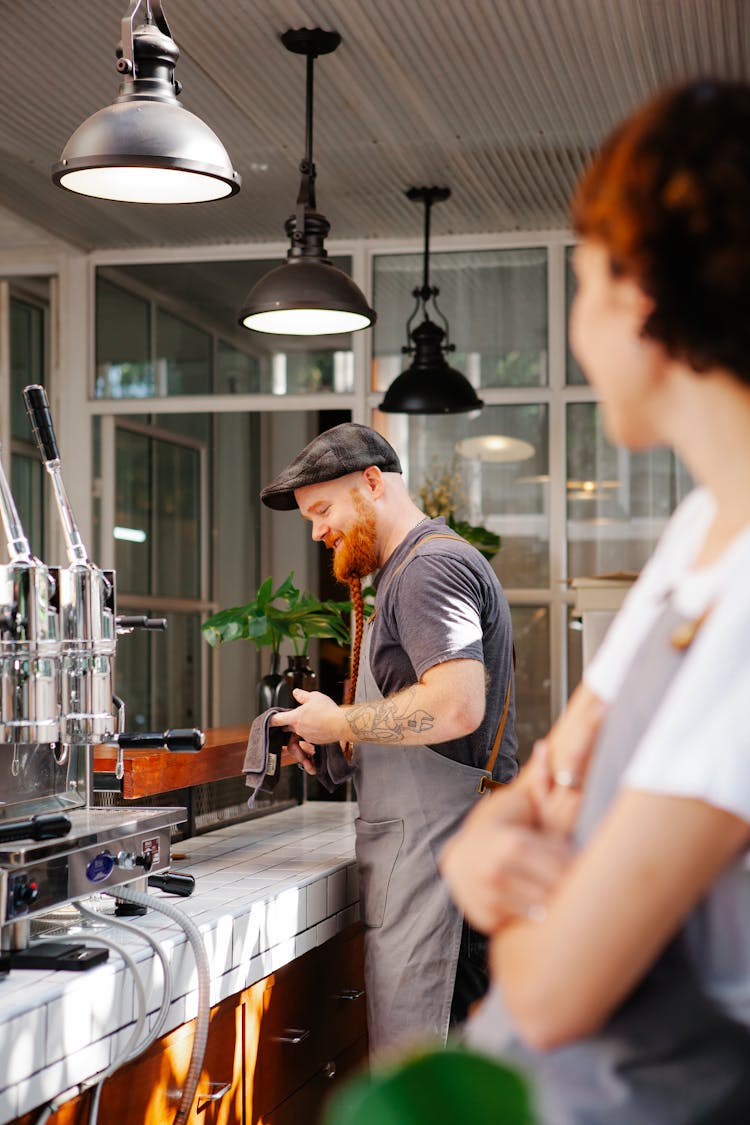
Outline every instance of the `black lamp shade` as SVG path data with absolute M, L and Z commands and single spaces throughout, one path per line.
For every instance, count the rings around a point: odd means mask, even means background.
M 183 203 L 213 200 L 238 193 L 241 183 L 220 140 L 207 125 L 173 98 L 164 101 L 150 98 L 132 97 L 121 99 L 93 114 L 72 134 L 52 172 L 53 181 L 60 186 L 84 195 L 120 201 L 151 203 Z
M 131 24 L 139 6 L 131 7 L 130 26 L 125 16 L 117 68 L 122 77 L 117 101 L 88 117 L 70 137 L 57 164 L 51 170 L 54 184 L 82 195 L 118 201 L 144 203 L 187 203 L 213 200 L 238 193 L 242 184 L 219 138 L 201 119 L 182 107 L 178 99 L 180 84 L 174 80 L 174 70 L 179 54 L 158 0 L 152 0 L 147 21 L 134 29 Z M 125 58 L 126 40 L 130 40 L 131 54 Z
M 376 316 L 362 293 L 351 278 L 326 258 L 290 257 L 287 261 L 269 271 L 253 287 L 243 305 L 239 320 L 246 327 L 263 333 L 308 336 L 347 333 L 362 329 L 374 323 Z
M 412 331 L 411 337 L 415 344 L 415 351 L 413 363 L 391 383 L 379 408 L 383 413 L 443 414 L 464 413 L 481 410 L 484 404 L 478 397 L 474 388 L 464 375 L 447 364 L 440 345 L 446 333 L 433 321 L 425 320 Z

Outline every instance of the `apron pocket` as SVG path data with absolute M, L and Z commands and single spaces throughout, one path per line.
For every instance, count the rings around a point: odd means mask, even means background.
M 359 873 L 359 881 L 363 923 L 370 928 L 379 928 L 383 923 L 389 886 L 393 872 L 404 838 L 404 824 L 402 818 L 370 823 L 359 818 L 355 820 L 356 836 L 355 850 Z

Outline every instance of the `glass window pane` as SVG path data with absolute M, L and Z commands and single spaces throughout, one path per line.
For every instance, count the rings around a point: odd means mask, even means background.
M 547 260 L 545 248 L 434 253 L 430 254 L 430 282 L 439 289 L 438 305 L 450 325 L 451 338 L 457 349 L 449 358 L 450 365 L 462 371 L 476 387 L 546 386 L 547 382 Z M 408 362 L 400 350 L 406 342 L 406 324 L 415 306 L 414 289 L 422 285 L 423 256 L 415 255 L 382 255 L 374 259 L 374 304 L 379 316 L 373 332 L 373 388 L 383 392 Z
M 153 492 L 155 499 L 153 529 L 155 568 L 153 594 L 183 597 L 199 597 L 200 591 L 200 455 L 197 450 L 165 441 L 153 440 L 153 463 L 154 469 Z
M 108 267 L 97 274 L 97 397 L 135 397 L 215 393 L 305 394 L 320 391 L 351 394 L 354 384 L 353 359 L 350 334 L 313 340 L 251 332 L 238 324 L 238 313 L 252 285 L 280 262 L 260 261 L 184 262 Z M 350 257 L 333 257 L 331 263 L 347 272 L 351 271 Z M 156 306 L 156 326 L 149 325 L 150 305 Z M 153 370 L 150 363 L 152 345 L 156 361 Z
M 43 527 L 43 500 L 46 475 L 38 454 L 30 450 L 29 455 L 13 452 L 11 456 L 11 469 L 10 486 L 24 533 L 33 554 L 42 557 L 44 552 Z
M 127 728 L 131 730 L 164 730 L 170 728 L 201 726 L 200 701 L 200 615 L 196 613 L 168 613 L 163 614 L 167 620 L 167 631 L 155 633 L 137 630 L 119 640 L 116 667 L 116 691 L 125 699 Z M 154 616 L 153 608 L 128 607 L 128 614 Z
M 95 398 L 146 397 L 155 393 L 152 367 L 150 361 L 150 307 L 147 301 L 108 281 L 99 275 L 96 282 L 96 371 Z
M 155 394 L 159 396 L 210 393 L 212 388 L 212 341 L 210 336 L 185 320 L 159 309 L 157 313 L 156 348 Z
M 511 605 L 511 615 L 517 664 L 515 677 L 516 693 L 516 725 L 521 763 L 527 759 L 536 740 L 547 734 L 551 721 L 550 663 L 550 637 L 549 608 L 545 606 L 531 606 Z
M 670 450 L 658 449 L 632 453 L 609 442 L 604 432 L 600 408 L 594 403 L 576 403 L 567 406 L 567 482 L 568 575 L 577 576 L 640 570 L 650 555 L 674 508 L 693 486 L 688 473 Z
M 151 594 L 151 574 L 153 539 L 151 490 L 152 474 L 151 446 L 148 437 L 117 427 L 116 435 L 115 568 L 116 566 L 118 589 L 129 594 Z
M 565 286 L 566 308 L 566 327 L 569 323 L 570 314 L 573 298 L 575 294 L 576 284 L 575 276 L 572 266 L 573 247 L 567 247 L 565 255 Z M 576 386 L 585 385 L 587 381 L 581 368 L 570 349 L 569 334 L 566 328 L 566 380 L 567 384 Z
M 501 536 L 502 546 L 492 563 L 505 587 L 543 588 L 549 585 L 549 545 L 548 410 L 546 404 L 520 404 L 486 407 L 480 415 L 416 416 L 375 414 L 373 425 L 389 439 L 400 454 L 409 490 L 420 506 L 432 495 L 443 492 L 445 514 L 452 513 L 456 519 L 487 528 Z M 507 439 L 503 452 L 498 451 L 499 439 Z M 489 436 L 489 445 L 476 439 Z
M 259 356 L 249 355 L 221 339 L 218 341 L 217 358 L 217 373 L 216 392 L 221 393 L 238 394 L 259 392 L 261 381 L 261 362 Z
M 37 304 L 11 295 L 9 304 L 10 413 L 11 435 L 10 485 L 23 530 L 33 553 L 43 558 L 45 548 L 44 527 L 45 474 L 26 412 L 23 389 L 30 384 L 46 384 L 46 348 L 45 344 L 47 309 L 43 304 Z M 39 280 L 40 292 L 46 292 L 47 283 Z
M 45 308 L 11 297 L 9 313 L 10 319 L 10 362 L 11 384 L 10 390 L 11 436 L 26 442 L 33 441 L 22 392 L 27 385 L 34 383 L 45 384 Z
M 567 641 L 567 650 L 568 698 L 582 679 L 583 669 L 583 623 L 580 615 L 574 614 L 572 607 L 567 605 L 566 609 Z

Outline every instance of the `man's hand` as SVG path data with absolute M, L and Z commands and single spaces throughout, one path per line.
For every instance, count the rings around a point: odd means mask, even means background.
M 268 725 L 283 727 L 292 731 L 297 737 L 300 748 L 305 744 L 315 746 L 347 739 L 348 729 L 341 708 L 327 696 L 319 692 L 309 692 L 298 688 L 293 691 L 294 698 L 301 706 L 272 715 Z
M 297 764 L 311 775 L 315 775 L 317 771 L 314 761 L 315 746 L 308 742 L 300 740 L 295 734 L 291 733 L 288 741 L 282 751 L 281 766 Z

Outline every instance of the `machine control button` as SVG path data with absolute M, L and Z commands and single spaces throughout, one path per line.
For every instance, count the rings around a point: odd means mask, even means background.
M 116 863 L 115 857 L 106 851 L 97 854 L 86 866 L 86 877 L 90 882 L 97 883 L 105 881 L 111 873 Z
M 147 873 L 151 870 L 154 860 L 154 854 L 150 851 L 146 851 L 140 856 L 136 856 L 134 861 L 135 865 L 143 868 Z
M 39 886 L 35 879 L 31 878 L 26 874 L 16 874 L 12 879 L 10 886 L 11 911 L 14 916 L 25 914 L 29 907 L 39 898 Z

